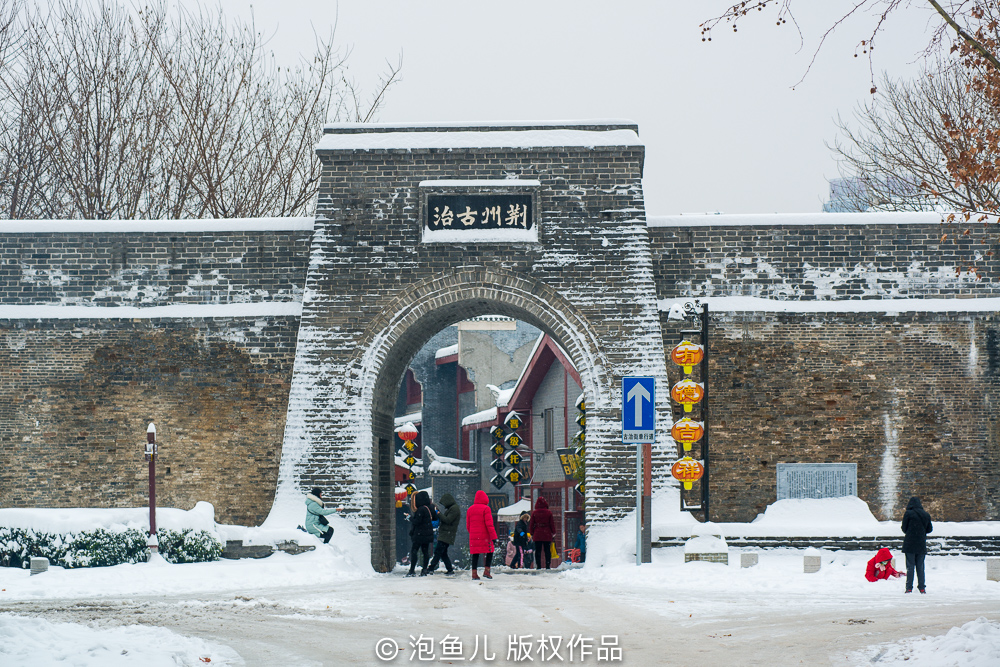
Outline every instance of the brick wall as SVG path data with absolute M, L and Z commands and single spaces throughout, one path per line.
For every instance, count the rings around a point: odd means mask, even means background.
M 296 318 L 269 318 L 258 320 L 87 320 L 0 321 L 0 443 L 4 464 L 0 469 L 0 507 L 129 507 L 146 505 L 148 470 L 141 451 L 148 422 L 157 423 L 160 456 L 157 468 L 157 504 L 188 509 L 200 500 L 214 503 L 218 521 L 254 525 L 267 516 L 274 494 L 295 345 Z
M 160 305 L 182 303 L 234 303 L 268 301 L 300 301 L 307 267 L 311 231 L 153 232 L 77 232 L 5 233 L 0 225 L 0 303 L 6 305 L 47 303 L 66 305 Z
M 879 297 L 982 297 L 998 295 L 997 270 L 980 281 L 956 277 L 954 269 L 963 250 L 938 245 L 937 224 L 803 227 L 762 224 L 757 227 L 651 227 L 661 311 L 678 298 L 746 295 L 814 301 L 813 312 L 793 313 L 722 311 L 711 315 L 711 519 L 719 521 L 750 521 L 775 499 L 777 462 L 857 462 L 859 493 L 879 519 L 899 519 L 909 496 L 918 494 L 937 520 L 1000 519 L 1000 432 L 996 415 L 1000 394 L 1000 317 L 994 312 L 936 312 L 928 309 L 899 313 L 829 312 L 828 303 Z M 675 344 L 681 326 L 660 313 L 666 347 Z M 680 379 L 679 369 L 668 364 L 671 383 Z
M 861 220 L 872 220 L 871 214 L 810 214 L 799 216 L 745 216 L 757 219 L 755 225 L 711 224 L 712 216 L 692 217 L 698 224 L 686 222 L 692 215 L 651 220 L 650 242 L 653 247 L 658 298 L 740 296 L 792 299 L 926 298 L 964 296 L 1000 296 L 1000 257 L 983 257 L 975 264 L 982 269 L 982 280 L 968 273 L 956 274 L 955 267 L 967 267 L 977 255 L 976 242 L 950 233 L 948 242 L 940 243 L 941 234 L 952 231 L 942 227 L 936 214 L 894 214 L 907 223 L 856 224 Z M 722 219 L 742 216 L 717 216 Z
M 161 452 L 156 474 L 158 505 L 188 509 L 200 500 L 214 503 L 218 521 L 255 525 L 268 515 L 274 495 L 298 328 L 298 316 L 276 314 L 266 305 L 300 300 L 305 277 L 311 231 L 81 232 L 9 233 L 0 230 L 0 506 L 95 507 L 145 506 L 148 469 L 141 452 L 147 423 L 156 422 Z M 175 306 L 185 304 L 202 308 L 197 316 L 120 318 L 109 306 Z M 83 319 L 40 319 L 22 309 L 39 305 L 89 306 Z M 212 305 L 244 304 L 248 312 L 241 316 L 213 316 Z

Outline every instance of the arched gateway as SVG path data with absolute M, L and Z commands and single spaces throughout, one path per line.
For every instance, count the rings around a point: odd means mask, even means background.
M 478 315 L 501 314 L 529 322 L 555 337 L 578 367 L 588 403 L 587 513 L 591 521 L 615 520 L 634 505 L 634 448 L 620 443 L 621 376 L 634 375 L 666 376 L 641 183 L 644 151 L 634 123 L 605 123 L 435 126 L 337 125 L 328 127 L 317 148 L 323 169 L 275 507 L 301 503 L 302 488 L 323 486 L 372 537 L 372 564 L 381 571 L 393 567 L 393 409 L 401 377 L 416 351 L 444 326 Z M 666 386 L 660 386 L 656 396 L 666 397 Z M 670 410 L 659 409 L 661 421 Z

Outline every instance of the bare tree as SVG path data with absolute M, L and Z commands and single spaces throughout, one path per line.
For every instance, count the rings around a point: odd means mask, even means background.
M 964 69 L 944 68 L 932 73 L 927 73 L 912 82 L 884 80 L 880 86 L 881 94 L 855 111 L 853 123 L 838 119 L 841 137 L 836 140 L 833 149 L 841 161 L 849 197 L 860 210 L 916 211 L 923 210 L 962 211 L 992 211 L 1000 207 L 1000 184 L 993 177 L 970 173 L 961 183 L 955 180 L 949 170 L 948 163 L 973 147 L 965 136 L 952 134 L 944 118 L 965 116 L 974 110 L 985 126 L 1000 130 L 1000 110 L 971 86 L 971 79 Z M 995 151 L 991 156 L 979 156 L 992 162 L 1000 157 Z
M 332 120 L 367 120 L 374 116 L 400 69 L 391 65 L 368 106 L 361 103 L 358 87 L 344 77 L 346 52 L 333 47 L 333 34 L 317 39 L 311 56 L 291 68 L 279 66 L 252 24 L 229 20 L 218 10 L 178 8 L 171 16 L 163 3 L 132 9 L 106 0 L 97 5 L 61 0 L 48 12 L 18 6 L 8 14 L 14 35 L 23 34 L 22 47 L 12 59 L 0 60 L 0 76 L 7 84 L 5 124 L 0 127 L 0 165 L 4 165 L 3 212 L 7 217 L 130 218 L 251 217 L 301 215 L 310 212 L 318 186 L 319 163 L 312 150 L 325 122 Z
M 1000 71 L 1000 62 L 995 45 L 985 44 L 979 31 L 990 28 L 997 18 L 998 10 L 996 3 L 988 0 L 955 0 L 941 3 L 936 0 L 844 0 L 844 12 L 820 37 L 804 78 L 827 39 L 850 18 L 860 14 L 873 16 L 869 30 L 856 46 L 854 56 L 866 55 L 869 60 L 873 95 L 877 90 L 872 62 L 874 48 L 887 19 L 891 14 L 918 6 L 930 8 L 939 15 L 940 22 L 933 31 L 924 49 L 924 54 L 934 54 L 942 44 L 950 45 L 952 52 L 959 50 L 971 50 L 996 71 Z M 731 26 L 733 32 L 738 32 L 738 24 L 749 17 L 773 10 L 777 27 L 790 24 L 799 29 L 793 10 L 794 0 L 744 0 L 730 6 L 721 14 L 701 23 L 702 41 L 711 41 L 713 30 L 723 24 Z
M 839 122 L 846 139 L 836 147 L 849 169 L 856 191 L 847 194 L 869 200 L 875 208 L 956 207 L 958 212 L 945 214 L 943 221 L 951 228 L 940 236 L 943 243 L 951 236 L 973 237 L 979 242 L 975 257 L 992 256 L 1000 239 L 1000 118 L 1000 5 L 994 0 L 846 0 L 843 15 L 821 36 L 812 60 L 827 38 L 851 16 L 865 12 L 873 16 L 871 28 L 857 44 L 854 56 L 865 55 L 869 58 L 872 95 L 877 92 L 872 65 L 872 53 L 888 15 L 922 6 L 934 11 L 941 20 L 922 50 L 925 56 L 937 58 L 935 73 L 913 84 L 887 83 L 887 94 L 858 112 L 859 130 L 855 131 Z M 713 28 L 725 23 L 737 32 L 739 21 L 767 10 L 775 10 L 777 26 L 795 24 L 791 0 L 743 0 L 701 25 L 703 40 L 710 40 Z M 979 273 L 974 257 L 964 269 Z

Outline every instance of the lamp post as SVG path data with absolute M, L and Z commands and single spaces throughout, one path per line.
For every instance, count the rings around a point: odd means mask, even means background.
M 149 423 L 147 430 L 147 440 L 145 448 L 145 457 L 149 464 L 149 534 L 147 545 L 149 552 L 148 560 L 152 560 L 158 553 L 158 543 L 156 526 L 155 505 L 155 463 L 157 451 L 156 436 L 156 429 L 154 423 Z

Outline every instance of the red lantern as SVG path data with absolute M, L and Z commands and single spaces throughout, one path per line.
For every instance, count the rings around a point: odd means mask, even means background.
M 674 478 L 682 482 L 685 490 L 691 490 L 693 482 L 698 481 L 703 476 L 704 470 L 703 466 L 697 461 L 688 456 L 685 456 L 674 463 L 671 469 L 671 473 Z
M 690 451 L 693 443 L 701 439 L 704 434 L 704 430 L 703 423 L 694 421 L 689 418 L 684 417 L 673 425 L 671 431 L 672 438 L 676 441 L 682 443 L 684 451 Z
M 688 378 L 676 383 L 671 390 L 671 396 L 674 401 L 683 405 L 685 412 L 691 412 L 693 405 L 698 403 L 704 398 L 704 386 Z
M 396 429 L 396 432 L 403 441 L 413 441 L 419 436 L 419 432 L 415 425 L 411 422 L 406 422 L 405 424 Z
M 676 364 L 682 366 L 685 374 L 690 374 L 694 365 L 699 364 L 704 358 L 704 347 L 687 340 L 684 340 L 673 348 L 671 352 L 671 360 Z

